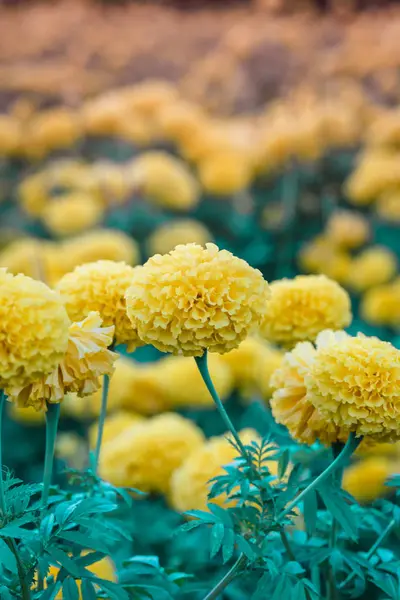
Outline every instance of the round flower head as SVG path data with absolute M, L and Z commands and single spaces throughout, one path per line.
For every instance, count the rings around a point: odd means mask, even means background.
M 268 285 L 260 272 L 225 250 L 219 251 L 215 244 L 206 244 L 205 248 L 195 244 L 179 245 L 170 254 L 153 256 L 143 267 L 136 268 L 126 296 L 128 314 L 143 343 L 152 344 L 161 351 L 190 356 L 201 356 L 206 349 L 215 352 L 223 353 L 237 347 L 252 329 L 259 325 L 266 303 Z
M 69 329 L 69 337 L 67 350 L 59 364 L 50 375 L 41 377 L 25 386 L 11 386 L 5 389 L 9 400 L 23 407 L 32 406 L 38 410 L 45 408 L 46 403 L 61 403 L 66 393 L 77 393 L 80 397 L 92 394 L 100 387 L 100 376 L 112 374 L 114 367 L 114 362 L 119 356 L 107 349 L 113 339 L 113 327 L 101 328 L 102 320 L 97 313 L 92 312 L 86 319 L 78 323 L 72 323 Z
M 143 418 L 141 415 L 125 411 L 119 411 L 105 418 L 102 442 L 103 444 L 112 443 L 115 438 L 129 428 L 138 423 L 143 422 Z M 88 433 L 89 443 L 91 448 L 95 448 L 98 434 L 98 422 L 91 424 Z
M 134 269 L 126 263 L 101 260 L 93 263 L 84 264 L 75 268 L 73 272 L 67 274 L 57 283 L 57 288 L 65 300 L 67 310 L 71 320 L 78 321 L 83 319 L 92 311 L 97 311 L 100 315 L 105 326 L 115 326 L 115 339 L 117 344 L 127 343 L 129 348 L 133 349 L 140 344 L 136 331 L 126 313 L 125 293 L 134 275 Z
M 263 335 L 269 340 L 290 347 L 299 341 L 314 340 L 318 333 L 326 329 L 341 329 L 351 323 L 351 308 L 349 295 L 338 283 L 322 275 L 316 276 L 298 276 L 290 281 L 286 279 L 274 282 L 270 286 L 271 294 L 266 308 L 261 330 Z
M 324 444 L 329 445 L 334 442 L 346 439 L 347 435 L 327 419 L 323 419 L 319 411 L 312 403 L 307 395 L 307 390 L 305 380 L 317 353 L 318 348 L 328 339 L 340 339 L 347 337 L 347 333 L 326 331 L 321 333 L 317 338 L 316 345 L 317 349 L 309 342 L 299 342 L 292 351 L 285 354 L 281 367 L 277 369 L 271 377 L 270 384 L 273 391 L 271 402 L 272 413 L 276 421 L 286 427 L 293 438 L 302 443 L 311 445 L 318 439 Z
M 202 223 L 193 219 L 182 219 L 180 220 L 168 221 L 156 229 L 147 241 L 147 246 L 150 255 L 157 254 L 164 254 L 169 252 L 179 245 L 190 243 L 195 243 L 203 245 L 212 240 L 212 235 Z
M 67 348 L 68 338 L 69 319 L 61 298 L 57 293 L 51 290 L 43 283 L 32 279 L 21 274 L 16 276 L 7 273 L 5 269 L 0 269 L 0 388 L 5 388 L 10 386 L 23 386 L 44 374 L 51 373 L 62 358 Z
M 382 496 L 388 495 L 393 488 L 386 486 L 385 483 L 392 473 L 397 472 L 397 465 L 386 457 L 380 456 L 372 456 L 350 466 L 344 471 L 343 480 L 343 489 L 350 493 L 359 503 L 369 503 Z
M 354 337 L 349 336 L 339 339 L 332 339 L 325 345 L 319 349 L 308 373 L 305 378 L 308 398 L 318 410 L 325 421 L 360 436 L 369 436 L 382 441 L 400 438 L 400 351 L 388 343 L 373 337 L 360 336 Z

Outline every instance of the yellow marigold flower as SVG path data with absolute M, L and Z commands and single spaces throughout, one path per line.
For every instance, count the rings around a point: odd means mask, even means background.
M 78 140 L 81 134 L 81 126 L 77 115 L 71 110 L 64 108 L 55 108 L 38 113 L 30 120 L 28 129 L 26 133 L 25 150 L 27 155 L 36 158 L 40 158 L 55 149 L 67 148 L 75 144 Z
M 345 184 L 345 192 L 352 203 L 358 205 L 366 205 L 372 202 L 386 190 L 400 186 L 400 153 L 395 153 L 386 150 L 374 149 L 362 155 L 355 170 Z
M 203 246 L 212 240 L 212 235 L 208 229 L 200 222 L 193 219 L 181 219 L 166 223 L 158 227 L 147 240 L 147 246 L 149 255 L 158 254 L 165 254 L 169 252 L 179 245 L 191 243 L 195 243 Z
M 400 223 L 400 193 L 398 187 L 397 189 L 389 191 L 381 196 L 378 200 L 376 207 L 376 211 L 378 215 L 381 219 L 386 221 L 392 224 L 396 224 Z
M 327 446 L 338 440 L 346 440 L 347 434 L 343 432 L 329 420 L 322 418 L 320 412 L 313 404 L 307 393 L 306 378 L 309 373 L 317 352 L 320 347 L 333 337 L 340 339 L 348 336 L 343 332 L 334 333 L 327 331 L 319 334 L 316 341 L 317 350 L 310 342 L 299 342 L 292 351 L 285 354 L 281 367 L 276 370 L 271 377 L 270 384 L 274 391 L 270 402 L 273 416 L 277 422 L 287 427 L 292 437 L 301 443 L 311 445 L 318 439 Z
M 112 582 L 116 582 L 115 566 L 109 557 L 105 557 L 100 560 L 86 567 L 89 571 L 99 578 Z M 59 568 L 55 566 L 51 565 L 48 574 L 56 578 L 59 572 Z M 82 595 L 81 590 L 81 584 L 80 580 L 76 580 L 79 590 L 79 600 L 85 600 Z M 56 595 L 55 600 L 63 600 L 63 595 L 62 590 Z M 89 553 L 89 551 L 85 551 L 81 554 L 85 555 Z M 47 587 L 45 583 L 45 588 Z
M 377 440 L 386 441 L 398 439 L 400 435 L 400 351 L 387 342 L 371 337 L 360 336 L 356 337 L 345 336 L 338 339 L 330 339 L 327 344 L 319 348 L 309 372 L 306 376 L 307 397 L 318 410 L 324 421 L 360 436 L 369 436 Z
M 142 115 L 151 116 L 157 115 L 161 109 L 175 104 L 178 100 L 179 96 L 178 89 L 173 85 L 167 81 L 161 80 L 148 80 L 129 87 L 118 90 L 127 103 L 129 110 L 140 112 Z
M 328 221 L 326 228 L 326 235 L 333 243 L 341 247 L 351 249 L 356 248 L 362 245 L 368 240 L 370 233 L 369 224 L 367 220 L 362 214 L 345 210 L 339 210 L 334 212 Z
M 255 392 L 261 392 L 264 397 L 270 397 L 269 381 L 274 370 L 281 364 L 283 356 L 282 352 L 272 347 L 264 341 L 254 337 L 247 337 L 240 345 L 237 349 L 232 350 L 221 357 L 224 362 L 229 366 L 233 374 L 235 386 L 238 389 L 245 395 L 249 395 Z
M 4 269 L 0 269 L 0 344 L 2 349 L 0 357 L 0 388 L 5 388 L 11 386 L 24 386 L 37 378 L 52 372 L 67 351 L 69 321 L 68 316 L 61 298 L 57 293 L 51 290 L 43 283 L 32 279 L 21 274 L 14 276 L 8 273 Z
M 351 258 L 349 254 L 333 245 L 331 240 L 323 236 L 319 236 L 303 246 L 300 251 L 298 258 L 298 262 L 301 269 L 310 273 L 314 273 L 323 274 L 339 283 L 344 284 L 347 282 L 349 269 L 351 264 Z
M 157 151 L 143 153 L 127 167 L 127 177 L 133 187 L 140 189 L 148 199 L 158 205 L 180 211 L 187 211 L 197 204 L 199 197 L 198 184 L 186 164 L 182 161 L 165 152 Z
M 7 115 L 0 115 L 0 156 L 13 156 L 19 154 L 23 138 L 21 124 L 17 118 Z
M 388 284 L 372 288 L 366 292 L 362 299 L 360 309 L 362 318 L 373 325 L 383 325 L 396 327 L 400 325 L 400 313 L 399 309 L 400 303 L 400 288 L 392 284 Z
M 141 345 L 136 332 L 126 312 L 125 294 L 134 277 L 134 268 L 122 262 L 100 260 L 96 262 L 84 264 L 75 268 L 72 272 L 65 275 L 57 284 L 57 288 L 63 297 L 70 319 L 77 321 L 83 319 L 92 311 L 97 311 L 100 315 L 105 326 L 115 326 L 115 340 L 117 344 L 127 343 L 131 349 Z
M 207 511 L 208 495 L 211 487 L 210 480 L 224 472 L 223 467 L 232 462 L 237 456 L 237 452 L 225 436 L 212 438 L 189 454 L 179 468 L 173 473 L 171 481 L 170 502 L 174 509 L 182 512 L 190 510 L 200 510 Z M 240 431 L 240 438 L 245 445 L 259 438 L 258 434 L 252 429 Z M 220 505 L 226 505 L 227 501 L 226 494 L 215 497 L 210 502 Z M 277 470 L 276 462 L 272 461 L 268 466 L 276 476 Z
M 38 411 L 33 407 L 20 407 L 13 403 L 9 403 L 8 406 L 8 413 L 11 418 L 16 421 L 24 425 L 30 426 L 41 425 L 45 424 L 45 415 L 44 411 Z
M 104 423 L 102 442 L 104 444 L 111 442 L 119 435 L 129 428 L 130 429 L 135 424 L 143 422 L 143 418 L 141 415 L 126 411 L 119 411 L 107 417 Z M 92 448 L 94 448 L 96 444 L 98 432 L 98 422 L 92 424 L 88 432 L 89 443 Z
M 110 375 L 113 371 L 115 361 L 119 356 L 107 349 L 113 341 L 114 327 L 102 327 L 102 321 L 98 313 L 92 312 L 82 322 L 75 322 L 70 325 L 67 351 L 53 372 L 48 375 L 44 375 L 25 386 L 10 386 L 6 388 L 8 399 L 21 407 L 32 406 L 38 410 L 45 409 L 47 403 L 59 403 L 63 401 L 66 393 L 76 392 L 80 397 L 90 395 L 100 387 L 100 377 L 106 374 Z
M 47 187 L 47 183 L 45 175 L 43 172 L 38 172 L 24 179 L 18 187 L 18 198 L 23 209 L 29 216 L 36 217 L 40 216 L 49 199 L 49 195 Z
M 251 157 L 245 155 L 243 151 L 232 151 L 212 153 L 201 161 L 198 168 L 200 182 L 206 192 L 220 196 L 229 196 L 240 192 L 248 187 L 251 182 L 253 175 L 253 169 Z
M 377 457 L 369 457 L 350 466 L 344 471 L 343 480 L 343 489 L 350 493 L 359 503 L 369 503 L 380 497 L 387 495 L 391 492 L 391 488 L 385 485 L 386 480 L 390 477 L 391 474 L 397 471 L 396 467 L 391 461 L 384 457 L 381 456 Z
M 121 231 L 110 229 L 98 229 L 67 241 L 61 245 L 61 254 L 64 256 L 63 263 L 65 269 L 64 274 L 85 263 L 91 263 L 101 260 L 120 262 L 124 262 L 130 265 L 134 265 L 138 264 L 140 258 L 138 244 L 126 234 Z
M 0 267 L 6 268 L 15 275 L 21 273 L 27 276 L 50 283 L 48 276 L 49 272 L 53 273 L 57 262 L 61 257 L 57 256 L 57 246 L 53 243 L 33 238 L 27 237 L 14 241 L 3 249 L 0 253 Z
M 166 413 L 146 421 L 142 424 L 137 424 L 121 433 L 113 442 L 105 445 L 101 454 L 99 471 L 102 478 L 118 486 L 128 486 L 137 488 L 143 491 L 165 493 L 169 490 L 171 475 L 181 465 L 188 455 L 204 443 L 204 436 L 201 430 L 191 421 L 173 413 Z
M 164 389 L 170 405 L 175 408 L 188 406 L 195 407 L 210 407 L 214 406 L 211 396 L 207 389 L 195 363 L 190 357 L 180 357 L 172 356 L 164 359 L 158 363 L 159 375 L 160 381 L 163 382 Z M 227 400 L 233 389 L 233 378 L 231 370 L 219 355 L 210 355 L 208 362 L 209 370 L 215 387 L 222 401 Z
M 355 455 L 363 458 L 372 456 L 385 457 L 398 457 L 400 453 L 400 442 L 390 443 L 392 442 L 377 442 L 369 438 L 365 438 L 356 450 Z
M 100 223 L 104 215 L 104 209 L 96 198 L 84 193 L 78 191 L 66 194 L 49 202 L 43 211 L 42 216 L 43 221 L 48 230 L 56 236 L 66 236 L 81 232 L 91 228 Z
M 351 263 L 348 275 L 348 286 L 357 292 L 361 292 L 369 288 L 383 284 L 389 281 L 396 274 L 397 268 L 397 261 L 396 256 L 389 248 L 377 246 L 372 246 L 359 254 Z
M 165 138 L 177 142 L 183 142 L 190 139 L 203 129 L 207 121 L 204 111 L 198 106 L 185 101 L 180 101 L 162 108 L 158 117 L 160 129 Z
M 329 328 L 338 329 L 345 327 L 351 322 L 351 310 L 350 299 L 346 291 L 336 282 L 322 275 L 317 276 L 298 276 L 291 280 L 286 279 L 273 282 L 270 287 L 271 293 L 266 309 L 261 329 L 262 334 L 269 340 L 287 346 L 293 346 L 296 342 L 306 340 L 314 340 L 319 332 Z
M 219 251 L 215 244 L 207 244 L 205 249 L 195 244 L 179 245 L 169 254 L 152 256 L 143 267 L 137 267 L 134 272 L 131 285 L 126 294 L 127 310 L 133 325 L 143 343 L 152 344 L 162 351 L 189 356 L 201 356 L 207 348 L 212 352 L 224 353 L 238 346 L 251 330 L 259 325 L 268 298 L 268 285 L 260 272 L 225 250 Z

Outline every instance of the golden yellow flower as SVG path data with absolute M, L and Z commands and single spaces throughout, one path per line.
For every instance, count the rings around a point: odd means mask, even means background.
M 95 197 L 78 191 L 76 192 L 71 192 L 53 200 L 47 204 L 43 211 L 42 216 L 43 221 L 48 230 L 55 235 L 60 237 L 82 232 L 98 224 L 102 219 L 104 215 L 104 209 Z
M 364 244 L 368 240 L 370 233 L 369 223 L 365 217 L 361 214 L 356 212 L 344 210 L 338 210 L 332 214 L 328 221 L 326 228 L 326 232 L 327 238 L 340 247 L 351 249 L 356 248 Z
M 328 419 L 324 419 L 307 394 L 306 379 L 319 348 L 332 339 L 342 339 L 348 335 L 343 332 L 336 332 L 326 331 L 319 334 L 316 341 L 317 350 L 310 342 L 299 342 L 292 351 L 285 354 L 281 367 L 274 372 L 270 381 L 271 386 L 274 391 L 270 402 L 273 416 L 277 422 L 287 427 L 292 437 L 301 443 L 312 445 L 318 438 L 322 444 L 329 445 L 336 441 L 346 439 L 347 434 L 343 432 Z
M 113 443 L 113 440 L 127 429 L 131 429 L 133 425 L 143 422 L 143 418 L 141 415 L 126 411 L 121 410 L 107 417 L 104 423 L 104 427 L 102 441 L 103 445 L 109 442 Z M 96 444 L 98 432 L 98 423 L 96 422 L 91 425 L 88 432 L 89 443 L 92 448 L 94 448 Z
M 43 111 L 35 115 L 29 122 L 29 126 L 24 139 L 24 148 L 27 155 L 34 158 L 41 158 L 48 153 L 55 149 L 68 148 L 77 142 L 81 134 L 81 126 L 77 115 L 72 111 L 66 108 L 56 108 Z
M 385 457 L 389 457 L 394 458 L 399 457 L 400 453 L 400 442 L 377 442 L 369 438 L 365 438 L 356 450 L 355 455 L 363 458 L 372 456 Z
M 43 283 L 32 279 L 21 274 L 14 276 L 8 273 L 4 269 L 0 269 L 0 388 L 12 386 L 24 386 L 41 376 L 51 373 L 63 357 L 67 349 L 68 339 L 68 330 L 70 323 L 60 295 L 50 289 Z
M 223 152 L 214 152 L 204 158 L 199 165 L 199 179 L 205 191 L 211 194 L 222 196 L 227 196 L 238 193 L 247 188 L 251 182 L 253 173 L 252 157 L 247 155 L 242 151 L 236 151 L 232 150 Z
M 152 344 L 162 351 L 189 356 L 201 356 L 205 350 L 222 353 L 234 348 L 260 323 L 268 295 L 268 285 L 260 272 L 225 250 L 219 251 L 215 244 L 207 244 L 205 249 L 195 244 L 180 245 L 167 255 L 155 255 L 142 267 L 136 268 L 126 296 L 128 314 L 143 343 Z
M 99 260 L 99 261 L 78 266 L 71 273 L 67 273 L 56 285 L 65 302 L 68 314 L 72 320 L 77 321 L 83 319 L 92 311 L 98 311 L 106 327 L 115 326 L 115 340 L 117 344 L 128 344 L 130 350 L 142 344 L 126 312 L 125 293 L 134 278 L 135 272 L 132 267 L 122 262 Z
M 379 456 L 375 457 L 369 457 L 350 466 L 344 471 L 343 482 L 343 489 L 350 493 L 359 503 L 368 503 L 373 501 L 378 498 L 389 494 L 393 488 L 385 486 L 385 482 L 393 473 L 397 472 L 396 465 L 385 457 Z
M 378 199 L 376 207 L 376 211 L 378 215 L 381 219 L 386 221 L 392 224 L 400 224 L 400 192 L 398 187 L 396 189 L 388 191 L 384 194 Z
M 352 203 L 358 205 L 365 205 L 369 204 L 387 190 L 395 188 L 400 185 L 400 153 L 396 153 L 382 149 L 373 149 L 364 153 L 360 158 L 355 170 L 346 182 L 344 191 Z
M 47 182 L 44 172 L 38 172 L 24 179 L 18 187 L 18 199 L 23 209 L 29 216 L 36 217 L 40 216 L 49 198 Z
M 330 339 L 328 343 L 319 349 L 305 378 L 308 400 L 317 408 L 325 422 L 361 436 L 369 436 L 377 440 L 388 441 L 400 438 L 400 351 L 388 343 L 373 337 L 359 336 L 357 337 L 346 336 L 336 339 Z
M 21 273 L 36 279 L 41 279 L 47 283 L 51 283 L 51 276 L 54 272 L 56 265 L 62 258 L 58 254 L 56 244 L 46 241 L 33 238 L 27 237 L 15 241 L 5 247 L 0 253 L 0 267 L 7 268 L 10 273 L 17 274 Z
M 168 492 L 172 474 L 183 462 L 190 453 L 203 444 L 204 436 L 202 432 L 192 421 L 174 413 L 166 413 L 135 425 L 131 428 L 125 430 L 110 443 L 104 446 L 100 459 L 99 472 L 102 478 L 118 486 L 126 486 L 138 488 L 143 491 L 163 493 Z
M 262 335 L 270 341 L 291 347 L 298 341 L 314 340 L 318 333 L 326 329 L 339 329 L 347 326 L 351 321 L 351 310 L 350 299 L 346 291 L 336 282 L 322 275 L 316 276 L 298 276 L 291 280 L 285 279 L 273 282 L 270 286 L 271 294 L 267 304 L 261 330 Z
M 225 436 L 210 438 L 206 443 L 195 449 L 175 471 L 171 478 L 170 502 L 174 509 L 182 512 L 190 510 L 200 510 L 207 511 L 208 495 L 211 487 L 210 480 L 224 473 L 223 467 L 231 463 L 237 456 L 237 452 Z M 245 445 L 259 438 L 258 434 L 253 430 L 249 429 L 240 432 L 240 438 Z M 227 504 L 226 495 L 222 494 L 209 501 L 220 506 Z M 272 474 L 277 475 L 277 463 L 272 461 L 269 465 Z
M 98 561 L 88 566 L 87 569 L 97 577 L 108 581 L 115 582 L 116 580 L 115 566 L 109 557 L 105 557 Z M 55 566 L 51 565 L 48 574 L 56 578 L 59 572 L 59 568 Z M 77 583 L 79 590 L 79 600 L 86 600 L 82 597 L 81 590 L 81 583 L 78 579 Z M 63 594 L 61 590 L 54 599 L 57 600 L 63 600 Z M 83 555 L 89 554 L 89 551 L 84 551 Z M 45 584 L 45 588 L 47 587 Z
M 164 390 L 170 406 L 176 408 L 188 406 L 193 407 L 213 407 L 214 403 L 194 361 L 189 357 L 181 357 L 171 356 L 161 360 L 158 364 L 158 377 Z M 221 356 L 213 354 L 209 356 L 208 365 L 211 377 L 214 385 L 222 401 L 227 400 L 233 389 L 233 378 L 231 370 L 227 364 L 223 361 Z
M 397 262 L 396 255 L 388 248 L 381 246 L 372 246 L 362 252 L 351 262 L 347 278 L 347 285 L 357 292 L 361 292 L 369 288 L 386 283 L 396 274 L 397 268 Z
M 68 348 L 66 352 L 52 373 L 37 378 L 26 385 L 17 385 L 5 387 L 9 400 L 21 407 L 32 406 L 38 410 L 45 409 L 47 403 L 61 403 L 67 393 L 77 393 L 80 397 L 90 395 L 100 387 L 100 377 L 106 374 L 110 375 L 113 371 L 115 361 L 119 356 L 107 349 L 113 341 L 114 327 L 102 327 L 102 321 L 98 313 L 92 311 L 83 321 L 72 323 L 69 328 Z
M 18 119 L 9 115 L 0 115 L 0 156 L 14 156 L 20 154 L 23 138 L 23 131 L 20 123 Z
M 203 246 L 208 242 L 212 240 L 212 235 L 202 223 L 193 219 L 183 219 L 177 220 L 169 221 L 157 228 L 147 240 L 147 246 L 149 255 L 158 254 L 165 254 L 169 252 L 179 245 L 191 243 L 195 243 Z
M 300 251 L 298 257 L 298 262 L 301 269 L 310 273 L 314 273 L 323 274 L 339 283 L 344 284 L 347 282 L 349 269 L 351 264 L 351 258 L 349 254 L 336 246 L 325 236 L 321 235 L 303 246 Z
M 157 151 L 144 153 L 134 160 L 132 164 L 126 167 L 128 180 L 134 188 L 138 188 L 152 202 L 158 205 L 180 211 L 187 211 L 197 204 L 199 197 L 198 184 L 187 166 L 184 162 L 165 152 Z
M 397 327 L 400 325 L 400 313 L 399 309 L 400 303 L 400 288 L 392 284 L 387 284 L 368 289 L 362 298 L 360 309 L 362 318 L 373 325 L 383 325 Z
M 197 133 L 203 129 L 207 121 L 204 111 L 197 105 L 184 101 L 180 101 L 175 103 L 164 106 L 160 112 L 158 119 L 161 132 L 166 139 L 177 142 L 183 142 L 192 139 Z

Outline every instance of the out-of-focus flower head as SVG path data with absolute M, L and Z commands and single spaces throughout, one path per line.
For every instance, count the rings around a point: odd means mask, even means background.
M 170 480 L 173 473 L 183 462 L 188 455 L 204 443 L 204 436 L 201 430 L 191 421 L 173 413 L 167 413 L 137 424 L 123 432 L 110 443 L 104 446 L 100 459 L 99 471 L 102 478 L 118 486 L 127 486 L 150 492 L 167 493 L 170 486 Z
M 201 161 L 198 168 L 199 178 L 201 184 L 206 192 L 212 194 L 219 196 L 229 196 L 240 192 L 246 189 L 250 184 L 253 174 L 252 158 L 247 155 L 242 151 L 229 150 L 216 152 L 209 154 Z
M 360 158 L 355 170 L 346 182 L 344 190 L 350 201 L 356 205 L 366 205 L 371 203 L 378 197 L 388 189 L 392 189 L 400 186 L 400 153 L 395 153 L 389 150 L 383 149 L 373 149 L 364 153 Z
M 141 415 L 126 411 L 121 410 L 109 416 L 105 419 L 102 440 L 102 444 L 112 443 L 115 438 L 129 428 L 130 429 L 137 424 L 143 422 L 143 418 Z M 88 432 L 89 443 L 92 448 L 94 448 L 96 444 L 98 432 L 98 423 L 96 422 L 91 425 Z
M 180 219 L 166 222 L 157 228 L 147 240 L 148 255 L 152 256 L 154 254 L 165 254 L 169 252 L 179 245 L 191 243 L 195 243 L 203 246 L 212 240 L 212 234 L 201 222 L 193 219 Z
M 46 206 L 49 196 L 48 187 L 46 177 L 43 172 L 38 172 L 22 180 L 22 181 L 18 187 L 18 195 L 19 201 L 23 209 L 29 216 L 36 217 L 41 215 L 45 206 Z
M 20 154 L 23 140 L 23 130 L 20 121 L 16 118 L 10 115 L 0 115 L 0 156 L 14 156 Z
M 38 411 L 33 407 L 20 407 L 13 403 L 9 403 L 7 408 L 10 418 L 26 426 L 36 426 L 45 424 L 45 415 L 44 411 Z
M 7 388 L 11 386 L 25 386 L 37 378 L 52 372 L 64 355 L 67 349 L 70 322 L 62 300 L 59 294 L 51 290 L 43 283 L 32 279 L 21 274 L 14 276 L 10 274 L 4 269 L 0 269 L 0 344 L 2 349 L 0 359 L 0 388 Z
M 391 488 L 385 485 L 386 480 L 394 473 L 397 472 L 397 465 L 384 456 L 371 456 L 352 465 L 345 469 L 343 477 L 343 489 L 350 493 L 359 503 L 368 503 L 373 501 L 390 493 Z
M 77 142 L 81 135 L 81 126 L 78 115 L 73 111 L 66 108 L 56 108 L 43 111 L 36 114 L 30 119 L 24 139 L 24 150 L 28 157 L 35 158 L 41 158 L 52 151 L 57 149 L 68 148 L 72 146 Z
M 307 398 L 315 406 L 325 422 L 353 433 L 358 437 L 363 436 L 383 441 L 397 440 L 400 436 L 400 351 L 388 343 L 373 337 L 360 336 L 355 337 L 345 336 L 328 338 L 323 340 L 305 378 L 307 391 Z
M 298 256 L 298 262 L 301 269 L 310 273 L 314 273 L 323 274 L 332 279 L 342 284 L 346 283 L 351 263 L 351 258 L 349 254 L 343 250 L 338 248 L 325 236 L 318 236 L 318 237 L 304 245 L 301 249 Z
M 77 191 L 68 193 L 54 199 L 47 204 L 43 211 L 42 216 L 43 221 L 48 230 L 55 235 L 61 237 L 83 232 L 99 224 L 103 218 L 104 212 L 103 208 L 96 198 L 85 193 Z
M 380 286 L 374 287 L 366 291 L 362 299 L 360 307 L 361 315 L 364 320 L 374 325 L 383 326 L 391 326 L 395 328 L 400 326 L 400 287 L 390 283 Z
M 153 363 L 144 365 L 131 361 L 129 379 L 129 383 L 127 382 L 125 393 L 121 397 L 121 407 L 127 410 L 136 412 L 146 415 L 153 415 L 167 410 L 171 408 L 171 400 L 166 387 L 163 377 L 163 371 L 160 366 L 160 363 Z
M 27 237 L 15 241 L 6 246 L 0 253 L 0 267 L 8 268 L 8 271 L 16 275 L 21 273 L 32 278 L 42 280 L 50 285 L 53 282 L 60 268 L 60 262 L 63 258 L 59 255 L 57 245 L 51 242 L 43 240 Z
M 100 377 L 104 375 L 111 375 L 118 355 L 108 349 L 113 340 L 114 327 L 102 327 L 102 321 L 98 313 L 92 312 L 82 322 L 75 322 L 70 325 L 67 351 L 55 369 L 48 375 L 44 375 L 25 385 L 14 385 L 5 388 L 9 400 L 21 407 L 31 406 L 39 410 L 46 409 L 46 403 L 58 403 L 62 402 L 66 394 L 73 392 L 82 397 L 93 393 L 100 387 Z
M 126 167 L 126 174 L 127 180 L 132 187 L 141 191 L 149 201 L 161 206 L 179 211 L 186 211 L 192 208 L 197 204 L 199 197 L 198 184 L 186 164 L 179 159 L 165 152 L 157 151 L 151 151 L 142 154 Z
M 328 239 L 338 246 L 347 249 L 357 248 L 367 242 L 370 234 L 369 224 L 366 218 L 361 214 L 352 211 L 342 210 L 338 210 L 332 214 L 327 223 L 326 228 L 326 234 Z
M 339 440 L 345 440 L 347 436 L 347 431 L 342 432 L 331 420 L 323 418 L 320 412 L 309 398 L 306 384 L 306 380 L 320 345 L 326 343 L 326 340 L 347 338 L 347 333 L 326 331 L 319 334 L 316 341 L 316 347 L 309 342 L 299 342 L 292 351 L 285 354 L 281 367 L 276 370 L 272 376 L 270 383 L 274 391 L 271 401 L 272 414 L 277 422 L 287 427 L 292 437 L 301 443 L 312 445 L 317 439 L 322 443 L 328 445 Z
M 224 353 L 238 346 L 251 330 L 259 326 L 268 299 L 268 285 L 260 272 L 225 250 L 219 251 L 217 246 L 208 243 L 204 249 L 196 244 L 180 245 L 167 255 L 155 255 L 143 266 L 135 269 L 130 287 L 126 295 L 128 313 L 133 325 L 143 343 L 152 344 L 162 351 L 189 356 L 201 356 L 207 349 L 213 352 Z
M 398 188 L 393 190 L 389 190 L 381 196 L 379 198 L 376 205 L 376 211 L 378 216 L 383 220 L 389 223 L 394 224 L 400 224 L 400 189 Z
M 397 270 L 397 262 L 396 255 L 388 248 L 381 246 L 371 246 L 362 252 L 352 260 L 348 273 L 348 279 L 347 283 L 354 291 L 361 292 L 369 288 L 383 284 L 389 281 L 393 278 Z
M 136 332 L 126 312 L 125 293 L 134 277 L 135 270 L 130 266 L 122 262 L 101 260 L 96 262 L 84 264 L 75 268 L 71 273 L 67 273 L 57 284 L 57 288 L 64 300 L 70 318 L 76 321 L 84 319 L 91 311 L 97 311 L 100 315 L 105 326 L 115 326 L 115 340 L 117 344 L 127 343 L 132 349 L 141 344 Z
M 270 287 L 271 294 L 267 304 L 261 330 L 263 336 L 270 341 L 291 347 L 298 341 L 314 340 L 318 333 L 326 329 L 340 329 L 350 324 L 351 320 L 351 310 L 350 299 L 346 291 L 336 282 L 322 275 L 317 276 L 298 276 L 291 280 L 286 279 L 273 282 Z

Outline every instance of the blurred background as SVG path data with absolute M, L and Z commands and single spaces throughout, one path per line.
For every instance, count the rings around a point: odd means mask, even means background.
M 80 263 L 103 259 L 139 264 L 156 252 L 166 253 L 179 243 L 213 241 L 261 269 L 268 281 L 302 273 L 327 274 L 351 292 L 355 317 L 350 331 L 376 335 L 400 347 L 400 281 L 398 264 L 400 249 L 400 7 L 397 2 L 365 0 L 178 0 L 146 2 L 99 0 L 11 0 L 0 2 L 0 265 L 53 284 Z M 201 425 L 207 436 L 224 433 L 191 363 L 173 364 L 161 387 L 155 366 L 164 360 L 154 349 L 145 347 L 120 362 L 111 390 L 110 411 L 116 413 L 115 427 L 128 418 L 147 418 L 166 410 L 176 410 Z M 44 445 L 43 414 L 10 409 L 5 429 L 5 463 L 24 479 L 39 479 L 41 474 Z M 60 461 L 78 467 L 85 465 L 88 427 L 99 413 L 99 394 L 85 402 L 66 399 L 58 450 Z M 216 361 L 214 377 L 220 377 L 220 389 L 238 427 L 260 425 L 260 416 L 249 403 L 235 360 Z M 164 544 L 179 518 L 158 499 L 151 505 L 142 502 L 136 514 L 144 530 L 141 552 L 164 553 Z M 281 354 L 271 347 L 257 378 L 256 395 L 267 406 L 269 395 L 269 374 Z M 192 571 L 185 548 L 174 549 L 177 566 Z M 260 351 L 249 348 L 245 357 L 253 369 Z M 153 529 L 157 509 L 162 515 L 164 529 Z

